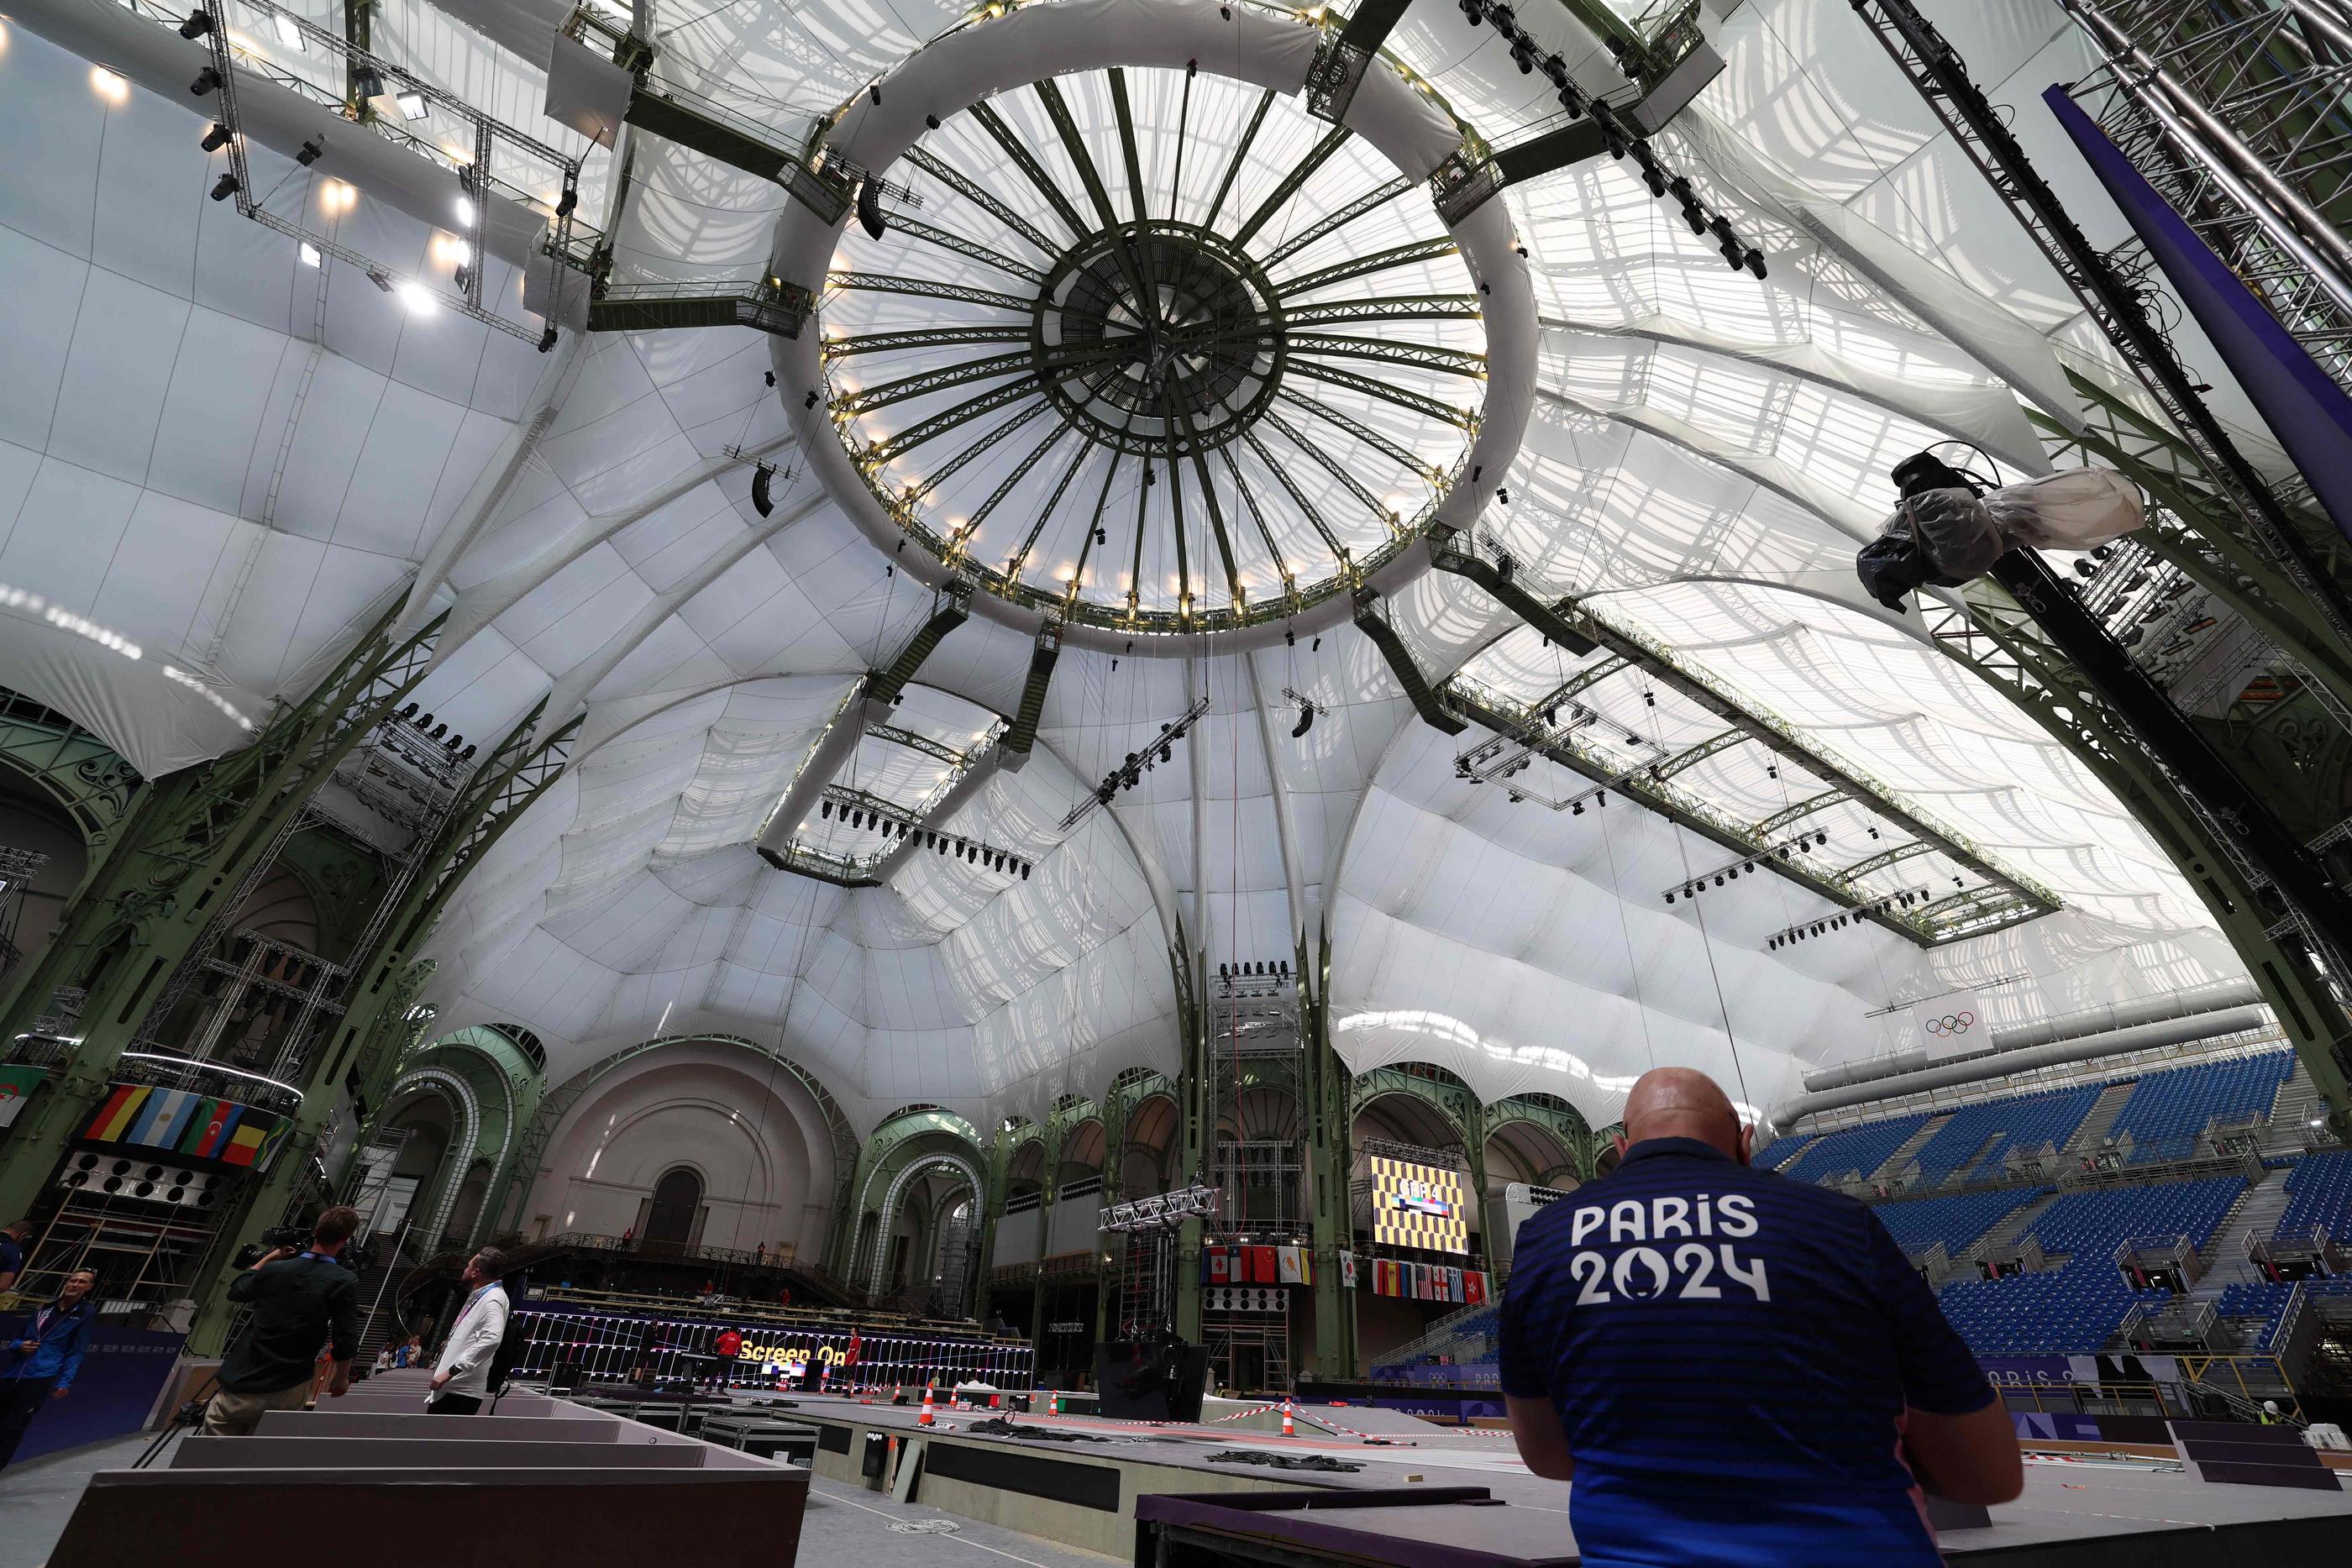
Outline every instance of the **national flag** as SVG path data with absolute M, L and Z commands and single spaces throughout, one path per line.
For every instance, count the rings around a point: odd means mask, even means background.
M 1207 1278 L 1209 1283 L 1219 1286 L 1229 1284 L 1232 1279 L 1231 1260 L 1227 1249 L 1222 1246 L 1211 1246 L 1204 1249 L 1208 1270 Z
M 1341 1251 L 1339 1256 L 1342 1289 L 1352 1291 L 1358 1288 L 1359 1283 L 1356 1254 L 1351 1251 Z
M 1465 1270 L 1459 1267 L 1450 1266 L 1447 1270 L 1449 1300 L 1454 1302 L 1464 1302 L 1465 1299 Z
M 152 1092 L 148 1086 L 117 1085 L 83 1134 L 85 1140 L 110 1144 L 119 1140 Z
M 1428 1300 L 1433 1298 L 1432 1271 L 1430 1266 L 1414 1263 L 1413 1268 L 1413 1294 L 1416 1300 Z
M 1375 1295 L 1394 1297 L 1402 1294 L 1399 1279 L 1399 1266 L 1394 1260 L 1375 1259 L 1372 1263 L 1372 1288 Z
M 26 1064 L 0 1065 L 0 1129 L 11 1125 L 23 1106 L 47 1076 L 47 1069 Z
M 194 1116 L 180 1145 L 179 1152 L 199 1158 L 218 1158 L 243 1112 L 243 1107 L 231 1100 L 206 1099 Z
M 122 1140 L 127 1143 L 166 1149 L 173 1148 L 191 1123 L 204 1098 L 188 1091 L 159 1090 L 150 1094 L 137 1115 L 133 1118 Z
M 1278 1281 L 1285 1284 L 1295 1284 L 1306 1282 L 1301 1265 L 1301 1249 L 1294 1245 L 1286 1245 L 1276 1248 Z
M 1278 1281 L 1276 1249 L 1273 1245 L 1253 1245 L 1247 1249 L 1249 1264 L 1247 1282 L 1271 1284 Z
M 262 1124 L 257 1114 L 248 1113 L 230 1133 L 216 1156 L 226 1164 L 242 1166 L 252 1166 L 257 1164 L 274 1129 Z
M 1465 1292 L 1464 1299 L 1466 1304 L 1482 1304 L 1486 1299 L 1486 1277 L 1483 1270 L 1466 1270 L 1464 1273 Z
M 1315 1282 L 1314 1255 L 1311 1248 L 1301 1248 L 1299 1249 L 1300 1283 L 1310 1285 Z

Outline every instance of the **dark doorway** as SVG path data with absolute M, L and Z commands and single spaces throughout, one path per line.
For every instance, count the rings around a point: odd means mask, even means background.
M 658 1179 L 654 1189 L 642 1240 L 648 1246 L 669 1246 L 683 1249 L 692 1241 L 695 1223 L 702 1195 L 702 1183 L 695 1173 L 683 1167 L 672 1169 Z

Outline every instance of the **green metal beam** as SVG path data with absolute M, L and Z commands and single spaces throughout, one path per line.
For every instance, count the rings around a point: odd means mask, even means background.
M 845 337 L 826 340 L 821 351 L 825 361 L 866 353 L 891 353 L 948 346 L 1029 342 L 1030 333 L 1026 326 L 934 328 Z
M 1347 203 L 1267 253 L 1260 266 L 1268 273 L 1290 257 L 1363 215 L 1389 204 L 1416 186 L 1414 183 L 1401 175 Z
M 1380 380 L 1303 359 L 1291 361 L 1288 368 L 1297 373 L 1349 389 L 1467 432 L 1475 432 L 1479 423 L 1476 414 L 1445 403 L 1433 397 L 1394 387 Z
M 1214 230 L 1216 217 L 1231 190 L 1276 95 L 1276 91 L 1269 89 L 1261 97 L 1251 118 L 1235 145 L 1223 176 L 1206 213 L 1201 220 L 1202 228 Z
M 1682 772 L 1752 738 L 1747 729 L 1734 728 L 1727 730 L 1686 748 L 1651 768 L 1652 777 L 1661 779 L 1670 779 Z
M 1271 220 L 1354 132 L 1343 125 L 1335 127 L 1317 141 L 1305 156 L 1286 173 L 1249 218 L 1230 237 L 1229 243 L 1237 249 L 1245 248 L 1250 239 Z
M 1085 239 L 1092 230 L 1035 156 L 989 104 L 977 101 L 969 111 L 1024 175 L 1043 196 L 1076 239 Z
M 892 216 L 889 225 L 898 232 L 1031 282 L 1042 284 L 1046 277 L 1045 270 L 934 225 L 900 214 Z
M 870 473 L 922 444 L 987 413 L 1023 398 L 1040 396 L 1033 381 L 1022 381 L 992 390 L 926 419 L 866 449 L 858 457 Z
M 1277 280 L 1276 286 L 1286 299 L 1353 278 L 1455 255 L 1459 249 L 1450 235 L 1392 247 L 1341 261 L 1293 279 Z
M 1009 311 L 1026 318 L 1033 312 L 1034 299 L 956 284 L 896 275 L 856 272 L 838 272 L 829 275 L 825 284 L 829 289 L 900 294 L 921 298 L 947 299 Z
M 1243 439 L 1289 497 L 1325 543 L 1336 564 L 1343 572 L 1352 570 L 1351 553 L 1336 537 L 1318 509 L 1290 476 L 1286 466 L 1276 461 L 1253 431 L 1244 431 Z
M 1050 412 L 1050 404 L 1041 398 L 1037 402 L 994 427 L 945 463 L 925 474 L 913 486 L 908 498 L 910 502 L 924 499 L 956 473 L 995 445 Z
M 1798 821 L 1853 798 L 1845 789 L 1835 786 L 1786 806 L 1754 824 L 1752 831 L 1759 840 L 1766 839 Z
M 1058 256 L 1062 247 L 1051 241 L 1044 233 L 994 194 L 920 145 L 908 149 L 906 159 L 989 213 L 1048 257 Z
M 1487 374 L 1487 356 L 1475 352 L 1416 343 L 1342 336 L 1296 333 L 1288 335 L 1286 345 L 1291 354 L 1309 354 L 1367 359 L 1483 380 Z

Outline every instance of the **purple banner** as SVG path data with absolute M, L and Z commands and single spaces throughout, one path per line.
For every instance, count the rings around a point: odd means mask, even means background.
M 2012 1423 L 2021 1440 L 2077 1441 L 2100 1441 L 2103 1437 L 2096 1416 L 2069 1412 L 2021 1411 L 2011 1413 Z
M 47 1405 L 27 1431 L 16 1455 L 20 1461 L 139 1432 L 175 1367 L 184 1334 L 100 1325 L 91 1325 L 85 1354 L 70 1394 Z
M 2061 86 L 2052 86 L 2042 97 L 2133 227 L 2340 531 L 2352 538 L 2352 400 L 2155 190 Z

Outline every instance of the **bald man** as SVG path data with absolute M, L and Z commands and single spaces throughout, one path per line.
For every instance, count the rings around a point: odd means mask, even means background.
M 1590 1568 L 1635 1564 L 1938 1564 L 1917 1489 L 1965 1502 L 2006 1502 L 2021 1490 L 2021 1463 L 2011 1424 L 1969 1352 L 1877 1217 L 1853 1197 L 1751 1168 L 1753 1137 L 1721 1089 L 1701 1072 L 1669 1067 L 1643 1075 L 1628 1096 L 1617 1171 L 1543 1208 L 1519 1228 L 1502 1311 L 1501 1380 L 1518 1450 L 1536 1474 L 1574 1482 L 1570 1511 L 1578 1546 Z

